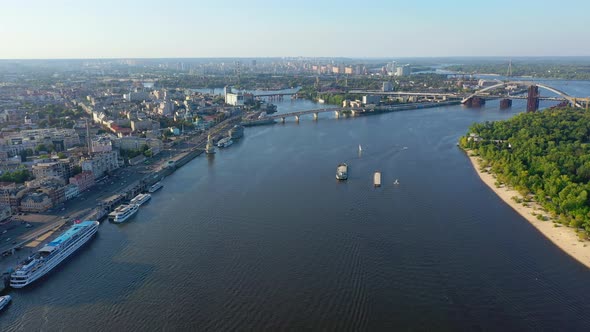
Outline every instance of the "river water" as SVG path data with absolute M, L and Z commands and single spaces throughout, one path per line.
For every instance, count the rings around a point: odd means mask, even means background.
M 103 331 L 138 330 L 362 330 L 588 330 L 590 326 L 590 271 L 554 246 L 482 183 L 461 151 L 454 145 L 472 122 L 506 119 L 525 109 L 525 101 L 515 101 L 512 110 L 500 111 L 496 100 L 477 110 L 456 106 L 400 112 L 357 118 L 334 119 L 332 114 L 322 114 L 317 122 L 306 116 L 298 124 L 289 118 L 285 124 L 247 128 L 243 140 L 209 158 L 200 156 L 164 180 L 164 186 L 133 220 L 121 225 L 103 223 L 96 238 L 55 271 L 24 290 L 12 290 L 13 302 L 0 316 L 0 331 L 38 330 Z M 564 90 L 589 95 L 590 82 L 545 82 Z M 279 112 L 317 108 L 311 101 L 278 101 Z M 338 183 L 335 178 L 336 165 L 341 162 L 349 163 L 350 180 Z M 372 187 L 372 174 L 376 169 L 383 173 L 383 187 Z

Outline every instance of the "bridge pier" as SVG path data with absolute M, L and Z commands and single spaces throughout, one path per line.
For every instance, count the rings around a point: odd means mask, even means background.
M 284 117 L 279 118 L 281 119 L 281 123 L 285 123 L 285 117 Z
M 299 115 L 295 115 L 295 120 L 297 123 L 298 121 L 299 123 L 300 117 Z
M 355 110 L 351 110 L 351 116 L 354 116 L 352 117 L 356 116 L 356 111 Z
M 340 111 L 336 110 L 335 112 L 334 110 L 335 116 L 335 118 L 339 118 L 340 116 Z

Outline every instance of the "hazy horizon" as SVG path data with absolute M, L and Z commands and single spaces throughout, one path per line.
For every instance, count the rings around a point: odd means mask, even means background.
M 193 58 L 273 58 L 298 57 L 384 58 L 505 57 L 531 57 L 590 56 L 590 45 L 578 42 L 587 39 L 588 24 L 586 14 L 590 8 L 590 3 L 578 0 L 564 0 L 559 7 L 568 8 L 567 17 L 555 14 L 553 6 L 535 1 L 496 1 L 492 5 L 461 0 L 443 3 L 432 0 L 420 0 L 411 2 L 370 0 L 361 3 L 349 1 L 330 1 L 315 2 L 307 0 L 280 3 L 261 0 L 243 1 L 227 0 L 222 2 L 173 0 L 168 2 L 152 1 L 79 1 L 61 0 L 51 1 L 31 0 L 3 4 L 0 22 L 1 40 L 0 59 L 130 59 Z

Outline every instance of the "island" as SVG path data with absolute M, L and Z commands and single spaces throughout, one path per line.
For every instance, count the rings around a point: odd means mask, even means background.
M 584 265 L 590 268 L 590 248 L 587 244 L 590 228 L 590 203 L 588 195 L 590 187 L 590 114 L 580 109 L 562 108 L 530 113 L 522 113 L 508 120 L 472 124 L 467 135 L 460 138 L 459 144 L 467 153 L 480 178 L 504 201 L 520 214 L 557 246 Z

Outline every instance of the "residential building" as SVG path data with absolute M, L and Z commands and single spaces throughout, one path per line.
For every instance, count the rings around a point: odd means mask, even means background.
M 51 128 L 47 129 L 23 130 L 19 132 L 15 132 L 5 135 L 0 141 L 0 145 L 5 146 L 5 151 L 12 155 L 17 155 L 22 151 L 28 149 L 33 149 L 41 144 L 48 146 L 53 146 L 56 151 L 64 151 L 76 145 L 80 144 L 79 136 L 75 129 L 64 129 Z
M 43 186 L 38 189 L 39 192 L 43 192 L 47 194 L 50 198 L 54 206 L 58 205 L 66 201 L 65 190 L 65 186 L 61 185 L 62 184 L 50 183 L 45 183 Z
M 0 204 L 0 222 L 5 220 L 11 217 L 12 213 L 12 209 L 11 209 L 10 205 L 6 205 L 2 204 L 1 206 Z
M 173 114 L 174 108 L 174 104 L 171 102 L 167 100 L 161 102 L 158 109 L 157 108 L 157 113 L 162 116 L 169 116 Z
M 40 192 L 32 192 L 25 194 L 20 202 L 20 210 L 27 212 L 34 212 L 36 213 L 45 211 L 53 206 L 52 201 L 48 194 Z
M 234 93 L 226 92 L 225 97 L 225 103 L 234 106 L 239 106 L 244 105 L 244 95 L 241 93 Z
M 107 152 L 112 151 L 112 142 L 110 137 L 106 136 L 99 136 L 94 138 L 93 138 L 91 142 L 91 151 L 92 153 L 96 153 Z
M 150 120 L 151 119 L 138 119 L 136 120 L 131 120 L 131 129 L 135 132 L 139 131 L 150 130 L 159 129 L 160 125 L 158 122 Z
M 129 136 L 123 137 L 114 141 L 114 146 L 122 150 L 139 150 L 145 145 L 152 149 L 152 153 L 157 154 L 162 148 L 162 144 L 161 140 L 157 139 L 149 138 L 144 138 L 133 136 Z
M 411 67 L 408 65 L 403 65 L 405 66 L 400 66 L 396 68 L 396 76 L 409 76 L 411 73 Z
M 117 151 L 109 151 L 111 152 L 106 152 L 94 154 L 89 158 L 82 161 L 82 169 L 85 171 L 89 171 L 93 173 L 95 179 L 101 177 L 107 173 L 117 169 L 121 166 L 121 162 L 119 160 L 119 155 Z
M 150 99 L 150 94 L 147 92 L 141 91 L 137 91 L 135 92 L 131 92 L 127 94 L 124 94 L 124 99 L 128 101 L 134 102 L 148 100 Z
M 32 172 L 36 179 L 40 180 L 43 179 L 54 178 L 59 179 L 64 185 L 72 173 L 72 169 L 73 165 L 67 160 L 61 160 L 56 162 L 48 162 L 38 163 L 32 166 Z
M 71 199 L 74 198 L 79 195 L 79 188 L 77 185 L 73 184 L 68 184 L 68 185 L 64 187 L 64 191 L 65 199 L 66 201 Z
M 94 178 L 95 180 L 94 174 L 90 171 L 84 171 L 74 176 L 69 179 L 69 183 L 77 186 L 80 193 L 81 192 L 82 192 L 93 186 L 94 186 L 95 183 Z
M 10 184 L 3 184 L 0 188 L 0 205 L 5 205 L 10 206 L 13 211 L 17 211 L 22 197 L 29 189 L 21 186 L 17 187 L 15 183 Z
M 362 104 L 366 105 L 369 104 L 379 104 L 381 100 L 381 97 L 377 95 L 366 95 L 362 97 Z

